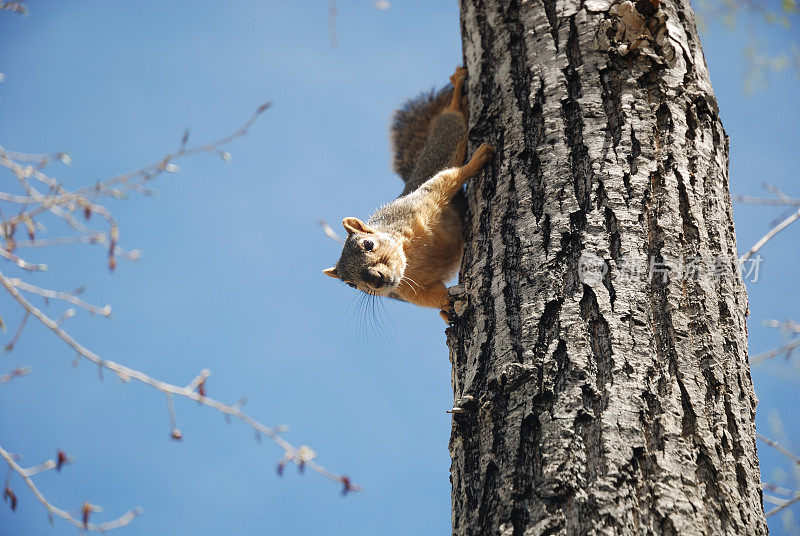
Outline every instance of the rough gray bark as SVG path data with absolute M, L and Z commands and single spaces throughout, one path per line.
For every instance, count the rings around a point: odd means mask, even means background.
M 461 0 L 461 15 L 473 145 L 487 140 L 499 151 L 494 161 L 468 187 L 467 244 L 456 303 L 457 322 L 448 332 L 456 409 L 451 440 L 454 535 L 721 534 L 766 534 L 754 429 L 755 400 L 746 351 L 746 296 L 736 261 L 736 247 L 727 178 L 728 147 L 688 1 L 556 0 Z M 677 271 L 682 259 L 702 258 L 696 277 Z M 580 274 L 586 259 L 599 261 L 600 273 Z

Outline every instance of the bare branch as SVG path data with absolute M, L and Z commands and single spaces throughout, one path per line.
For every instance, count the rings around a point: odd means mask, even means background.
M 30 315 L 30 313 L 26 310 L 20 323 L 11 340 L 5 345 L 4 350 L 6 352 L 11 352 L 18 341 Z
M 19 279 L 15 278 L 8 280 L 12 285 L 22 290 L 40 295 L 46 298 L 57 299 L 71 303 L 86 310 L 90 313 L 108 317 L 111 317 L 111 306 L 107 305 L 100 307 L 89 304 L 73 295 L 68 293 L 55 291 L 38 287 L 24 282 Z
M 766 352 L 764 352 L 753 357 L 750 361 L 752 365 L 759 363 L 766 360 L 783 354 L 792 350 L 800 345 L 800 338 L 798 338 L 782 346 Z
M 43 170 L 48 163 L 56 161 L 69 165 L 71 158 L 65 153 L 35 155 L 10 151 L 0 146 L 0 166 L 12 172 L 22 193 L 0 192 L 0 208 L 12 207 L 9 215 L 0 210 L 0 256 L 11 261 L 22 270 L 47 270 L 47 265 L 28 262 L 17 254 L 18 249 L 82 243 L 100 245 L 108 250 L 108 268 L 115 269 L 117 257 L 133 260 L 139 257 L 139 251 L 125 251 L 119 245 L 119 228 L 111 212 L 97 201 L 106 198 L 120 199 L 132 190 L 147 195 L 153 191 L 143 185 L 165 172 L 178 172 L 177 160 L 199 153 L 214 153 L 227 162 L 232 156 L 223 146 L 247 133 L 257 118 L 271 106 L 269 102 L 258 107 L 239 129 L 228 135 L 211 142 L 188 147 L 189 133 L 184 131 L 178 150 L 149 165 L 70 191 Z M 296 447 L 280 436 L 286 427 L 268 427 L 242 411 L 243 398 L 234 404 L 225 404 L 207 396 L 207 379 L 210 373 L 206 368 L 185 387 L 158 380 L 139 371 L 101 357 L 79 343 L 65 331 L 62 324 L 76 312 L 71 307 L 58 319 L 52 318 L 30 302 L 23 293 L 37 294 L 46 300 L 57 299 L 82 308 L 93 314 L 111 316 L 110 306 L 98 307 L 78 298 L 80 291 L 62 292 L 40 287 L 0 272 L 0 284 L 23 309 L 24 315 L 6 350 L 12 349 L 22 333 L 29 316 L 33 316 L 77 353 L 75 364 L 83 357 L 96 364 L 101 377 L 103 370 L 110 370 L 125 382 L 134 380 L 152 387 L 166 396 L 170 423 L 170 436 L 177 441 L 183 437 L 177 425 L 173 397 L 181 396 L 217 410 L 228 420 L 234 416 L 253 429 L 258 440 L 264 434 L 284 450 L 280 464 L 292 462 L 302 471 L 308 468 L 343 486 L 345 493 L 359 489 L 347 476 L 335 474 L 315 462 L 316 454 L 307 446 Z M 90 524 L 90 517 L 100 508 L 88 502 L 83 503 L 78 514 L 73 515 L 48 503 L 35 487 L 29 477 L 60 466 L 68 460 L 60 450 L 58 461 L 49 460 L 35 467 L 23 469 L 17 465 L 12 456 L 2 451 L 10 469 L 20 475 L 51 516 L 56 515 L 84 530 L 106 531 L 129 523 L 140 511 L 134 510 L 113 521 L 101 524 Z M 71 229 L 65 236 L 39 238 L 36 234 L 46 232 L 42 217 L 51 215 Z M 19 368 L 0 376 L 0 384 L 30 373 L 30 368 Z M 16 508 L 17 496 L 7 485 L 4 497 Z M 94 229 L 90 224 L 93 217 L 108 226 L 104 231 Z M 18 231 L 27 231 L 27 240 L 17 240 Z
M 799 492 L 798 491 L 776 486 L 770 483 L 763 482 L 762 485 L 764 489 L 770 490 L 776 493 L 784 495 L 793 495 Z M 784 500 L 786 499 L 781 499 Z
M 170 168 L 169 164 L 179 159 L 196 154 L 202 153 L 215 152 L 224 160 L 230 160 L 230 155 L 226 151 L 222 151 L 221 147 L 247 134 L 250 128 L 262 113 L 271 107 L 272 102 L 266 102 L 258 107 L 248 120 L 236 131 L 215 141 L 188 148 L 182 147 L 175 153 L 167 155 L 158 161 L 133 171 L 124 173 L 82 188 L 75 192 L 79 194 L 90 195 L 99 192 L 104 192 L 112 186 L 119 186 L 128 184 L 133 179 L 140 179 L 144 181 L 148 181 L 165 171 L 175 172 L 175 168 Z
M 760 239 L 755 245 L 751 247 L 749 251 L 740 258 L 741 261 L 745 261 L 758 251 L 772 238 L 800 217 L 800 210 L 798 210 L 776 226 Z
M 59 450 L 57 453 L 57 460 L 50 459 L 36 466 L 24 470 L 24 476 L 30 477 L 53 469 L 59 472 L 63 466 L 72 463 L 72 460 L 63 451 Z
M 778 444 L 777 442 L 757 432 L 757 438 L 770 446 L 788 458 L 796 464 L 800 465 L 800 457 Z
M 184 136 L 179 150 L 151 164 L 84 187 L 72 192 L 67 191 L 56 181 L 32 165 L 19 164 L 15 159 L 38 162 L 39 167 L 55 157 L 64 162 L 66 154 L 61 152 L 54 155 L 27 155 L 10 151 L 0 146 L 0 165 L 13 171 L 20 184 L 29 196 L 14 196 L 6 193 L 3 200 L 20 203 L 27 208 L 17 215 L 0 221 L 5 229 L 14 229 L 17 224 L 32 222 L 35 217 L 46 211 L 50 212 L 63 219 L 73 228 L 85 234 L 97 234 L 73 218 L 72 212 L 82 208 L 86 217 L 96 214 L 106 220 L 114 232 L 116 223 L 106 208 L 90 200 L 103 196 L 119 198 L 128 190 L 141 188 L 141 183 L 151 180 L 164 172 L 176 172 L 178 168 L 174 161 L 199 153 L 217 153 L 223 160 L 230 161 L 230 153 L 221 147 L 245 135 L 258 117 L 272 105 L 268 102 L 259 106 L 246 122 L 236 131 L 215 141 L 186 148 Z M 49 188 L 50 192 L 45 194 L 35 189 L 28 180 L 30 176 Z M 111 241 L 114 246 L 116 241 L 112 235 Z
M 784 197 L 785 198 L 764 198 L 749 196 L 737 195 L 732 197 L 733 201 L 745 204 L 769 206 L 800 206 L 800 199 Z
M 766 518 L 776 514 L 799 501 L 800 501 L 800 492 L 796 496 L 789 500 L 788 500 L 783 504 L 765 513 Z
M 3 1 L 0 1 L 0 11 L 5 10 L 16 12 L 23 15 L 27 14 L 27 9 L 23 4 L 24 0 L 7 0 Z
M 764 493 L 763 496 L 764 502 L 768 502 L 772 504 L 778 505 L 782 505 L 786 503 L 787 499 L 784 499 L 777 497 Z
M 26 162 L 33 162 L 41 167 L 51 161 L 61 161 L 67 164 L 71 163 L 71 159 L 67 153 L 63 152 L 43 154 L 24 153 L 13 151 L 7 151 L 8 155 L 15 160 Z
M 104 533 L 126 525 L 141 513 L 141 509 L 137 507 L 114 520 L 100 524 L 89 523 L 85 515 L 83 520 L 78 520 L 68 512 L 51 504 L 37 488 L 30 477 L 39 472 L 57 467 L 57 462 L 50 460 L 33 468 L 25 469 L 18 465 L 11 454 L 6 451 L 0 445 L 0 455 L 6 462 L 12 471 L 19 475 L 37 499 L 45 508 L 50 516 L 57 516 L 67 521 L 76 527 L 84 531 L 100 532 Z
M 38 203 L 38 201 L 30 196 L 24 196 L 9 194 L 4 192 L 0 192 L 0 201 L 6 201 L 11 203 L 22 204 L 24 205 Z
M 48 269 L 47 265 L 41 264 L 33 264 L 29 263 L 10 252 L 0 247 L 0 256 L 12 261 L 18 266 L 26 270 L 33 271 L 45 271 Z
M 96 244 L 106 237 L 105 233 L 98 233 L 90 236 L 70 236 L 56 237 L 48 239 L 41 239 L 22 241 L 15 241 L 14 245 L 16 249 L 24 248 L 47 247 L 58 245 L 65 245 L 79 243 Z
M 17 367 L 11 371 L 7 374 L 0 375 L 0 383 L 7 383 L 11 381 L 16 378 L 28 375 L 32 372 L 32 367 Z
M 319 220 L 318 223 L 323 229 L 323 232 L 330 238 L 338 243 L 342 245 L 345 243 L 345 239 L 344 239 L 333 230 L 328 223 L 324 220 Z
M 796 333 L 800 333 L 800 323 L 789 320 L 785 321 L 780 321 L 772 319 L 768 319 L 761 322 L 764 326 L 776 328 L 783 330 L 792 332 Z
M 186 387 L 182 387 L 157 380 L 139 371 L 109 360 L 104 359 L 80 344 L 61 328 L 58 322 L 54 321 L 25 299 L 8 277 L 0 271 L 0 283 L 23 308 L 53 332 L 80 355 L 104 369 L 112 371 L 123 381 L 135 380 L 150 386 L 167 395 L 181 396 L 198 402 L 231 417 L 237 418 L 261 434 L 265 435 L 284 450 L 284 456 L 299 465 L 303 465 L 334 482 L 346 482 L 347 477 L 332 472 L 315 462 L 306 460 L 301 454 L 302 447 L 296 447 L 278 435 L 275 429 L 266 426 L 242 411 L 239 404 L 229 405 L 203 395 L 191 388 L 191 383 Z

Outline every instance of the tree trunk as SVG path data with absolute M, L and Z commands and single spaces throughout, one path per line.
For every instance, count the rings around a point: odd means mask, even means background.
M 717 534 L 766 534 L 754 429 L 755 398 L 747 358 L 745 318 L 748 304 L 738 265 L 727 174 L 728 146 L 688 1 L 549 0 L 461 0 L 464 59 L 469 72 L 470 139 L 473 145 L 486 140 L 497 148 L 497 158 L 468 185 L 469 210 L 461 284 L 455 289 L 457 321 L 448 333 L 456 403 L 451 441 L 453 533 L 458 535 Z

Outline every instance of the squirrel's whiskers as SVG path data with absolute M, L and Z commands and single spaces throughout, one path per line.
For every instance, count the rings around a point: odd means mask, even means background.
M 417 291 L 418 290 L 422 288 L 414 281 L 414 280 L 407 276 L 404 276 L 401 280 L 401 282 L 405 282 L 416 295 Z
M 345 312 L 349 324 L 353 325 L 359 339 L 369 340 L 375 334 L 381 341 L 393 341 L 392 331 L 394 327 L 385 308 L 385 302 L 380 299 L 382 295 L 364 291 L 356 294 L 350 302 Z

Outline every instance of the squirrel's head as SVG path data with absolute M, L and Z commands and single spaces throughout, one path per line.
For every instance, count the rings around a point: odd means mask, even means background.
M 340 258 L 335 267 L 324 270 L 324 274 L 341 280 L 354 288 L 373 294 L 385 295 L 397 288 L 401 281 L 406 267 L 406 259 L 401 243 L 391 235 L 380 231 L 353 217 L 343 218 L 343 225 L 348 234 Z

